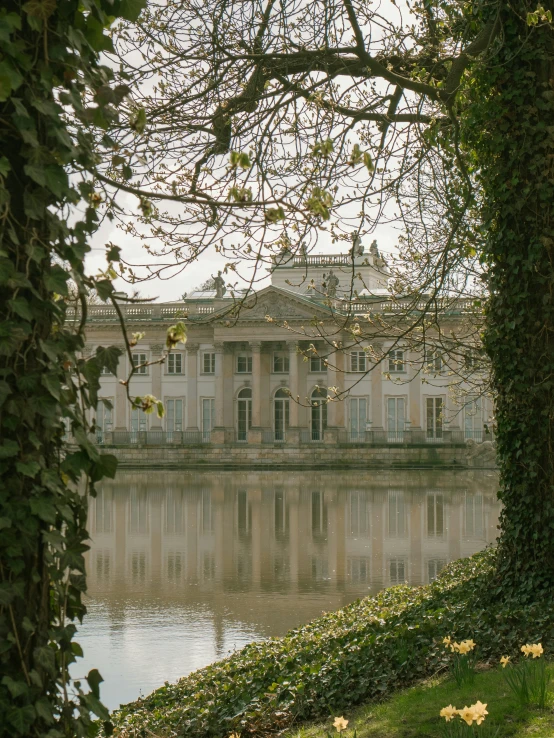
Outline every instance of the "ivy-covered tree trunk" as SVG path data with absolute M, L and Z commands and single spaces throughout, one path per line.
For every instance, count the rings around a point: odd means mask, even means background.
M 87 676 L 90 692 L 71 680 L 67 669 L 81 652 L 73 640 L 75 623 L 85 612 L 80 596 L 86 588 L 83 553 L 86 549 L 86 498 L 77 488 L 85 479 L 87 492 L 93 492 L 95 481 L 115 471 L 114 458 L 101 456 L 89 440 L 85 410 L 95 404 L 101 366 L 116 367 L 117 355 L 105 349 L 88 361 L 81 358 L 87 292 L 95 283 L 83 273 L 88 238 L 98 223 L 90 177 L 83 176 L 77 188 L 68 177 L 94 168 L 98 155 L 92 123 L 107 131 L 128 88 L 110 88 L 111 72 L 99 64 L 99 53 L 112 43 L 105 33 L 112 16 L 136 17 L 141 1 L 124 0 L 34 0 L 23 4 L 15 0 L 3 0 L 0 11 L 0 661 L 0 736 L 47 736 L 53 738 L 87 735 L 92 712 L 101 717 L 109 717 L 99 700 L 99 674 L 95 669 Z M 67 321 L 67 282 L 73 280 L 81 302 L 82 324 Z M 85 217 L 78 223 L 72 209 L 81 199 Z M 63 445 L 66 428 L 76 440 L 73 449 Z M 106 133 L 103 145 L 111 146 Z
M 501 486 L 502 511 L 499 560 L 502 583 L 530 590 L 554 584 L 554 29 L 546 12 L 529 19 L 528 14 L 536 10 L 538 3 L 521 1 L 491 5 L 490 12 L 499 13 L 500 36 L 498 46 L 478 73 L 470 90 L 474 103 L 463 123 L 468 142 L 477 155 L 476 171 L 483 189 L 486 244 L 484 256 L 488 269 L 490 292 L 485 343 L 492 362 Z M 554 10 L 552 1 L 544 4 L 546 10 Z

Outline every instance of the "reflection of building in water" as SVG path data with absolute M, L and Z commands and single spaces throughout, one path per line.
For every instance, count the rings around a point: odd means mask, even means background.
M 448 561 L 476 552 L 495 539 L 498 508 L 494 487 L 495 477 L 469 472 L 441 477 L 437 472 L 404 474 L 382 473 L 376 479 L 365 473 L 312 473 L 308 475 L 255 472 L 241 475 L 240 486 L 236 487 L 236 475 L 158 473 L 155 477 L 130 472 L 120 474 L 116 482 L 105 484 L 90 504 L 91 547 L 88 564 L 89 593 L 121 604 L 127 598 L 156 598 L 158 602 L 184 600 L 189 604 L 200 601 L 205 593 L 226 596 L 235 592 L 241 595 L 225 602 L 233 618 L 284 621 L 278 632 L 315 615 L 294 595 L 308 591 L 327 594 L 326 607 L 342 604 L 391 584 L 406 582 L 417 584 L 431 582 Z M 259 599 L 264 592 L 282 595 L 280 604 L 268 612 Z

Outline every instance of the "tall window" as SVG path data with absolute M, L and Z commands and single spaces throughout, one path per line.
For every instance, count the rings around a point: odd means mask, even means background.
M 252 392 L 251 388 L 245 388 L 239 391 L 237 402 L 237 435 L 239 441 L 247 441 L 248 432 L 251 426 L 252 420 Z
M 442 354 L 441 356 L 440 352 L 434 349 L 427 349 L 425 352 L 425 367 L 427 371 L 434 372 L 441 372 L 443 367 Z
M 326 371 L 327 366 L 326 365 L 326 361 L 323 357 L 317 356 L 311 356 L 310 359 L 310 363 L 309 372 L 317 372 Z
M 370 575 L 370 561 L 369 557 L 352 556 L 347 558 L 347 578 L 353 583 L 364 583 L 369 581 Z
M 215 353 L 211 352 L 204 352 L 203 355 L 203 374 L 214 374 L 215 372 L 216 357 Z
M 365 439 L 365 435 L 367 416 L 367 398 L 363 397 L 357 397 L 353 398 L 350 398 L 349 404 L 350 424 L 350 436 L 352 441 L 361 441 Z
M 247 354 L 239 354 L 236 358 L 236 369 L 237 373 L 252 373 L 252 356 Z
M 365 351 L 353 351 L 350 355 L 350 371 L 355 372 L 365 372 L 367 369 L 367 357 Z
M 365 538 L 369 537 L 371 520 L 371 509 L 369 497 L 370 492 L 365 491 L 351 491 L 348 493 L 347 526 L 347 535 L 351 538 L 356 538 L 360 537 Z
M 387 434 L 389 442 L 402 442 L 404 438 L 406 415 L 406 399 L 403 397 L 387 397 Z
M 274 433 L 276 441 L 284 441 L 286 436 L 286 432 L 289 426 L 289 390 L 282 388 L 275 393 L 274 402 Z
M 482 398 L 475 398 L 468 401 L 464 407 L 464 434 L 467 439 L 473 439 L 479 442 L 482 440 L 483 430 L 484 425 L 483 418 Z
M 97 442 L 101 443 L 104 439 L 104 433 L 112 431 L 113 417 L 112 400 L 108 398 L 105 399 L 110 403 L 109 407 L 101 400 L 98 402 L 96 410 L 96 420 L 95 424 L 96 426 Z
M 148 367 L 145 365 L 147 361 L 147 353 L 133 353 L 132 355 L 133 365 L 136 370 L 135 374 L 141 374 L 143 375 L 148 373 Z
M 394 350 L 389 352 L 388 361 L 388 369 L 389 373 L 400 373 L 405 372 L 404 355 L 404 351 L 400 350 Z
M 215 426 L 215 398 L 204 398 L 202 401 L 202 431 L 204 440 L 209 440 L 209 435 L 211 431 Z
M 172 352 L 167 358 L 167 374 L 183 374 L 183 365 L 184 367 L 183 357 L 182 353 Z
M 327 394 L 327 389 L 319 387 L 312 392 L 311 399 L 311 439 L 314 441 L 323 441 L 325 428 L 327 427 L 327 404 L 326 400 Z
M 183 429 L 183 399 L 166 399 L 166 430 L 168 433 L 179 432 Z
M 426 398 L 426 431 L 427 439 L 440 440 L 443 438 L 443 398 L 440 397 Z
M 138 408 L 132 408 L 131 413 L 131 430 L 132 434 L 136 434 L 138 431 L 142 432 L 147 430 L 147 417 L 143 411 Z
M 289 373 L 289 356 L 288 352 L 275 352 L 273 355 L 273 373 Z

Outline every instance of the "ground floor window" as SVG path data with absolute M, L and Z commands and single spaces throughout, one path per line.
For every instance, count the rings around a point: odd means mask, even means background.
M 238 441 L 247 441 L 248 433 L 252 423 L 252 390 L 249 388 L 245 388 L 239 391 L 237 402 L 237 435 Z
M 315 441 L 323 440 L 325 430 L 327 426 L 327 389 L 319 387 L 312 392 L 311 399 L 311 438 Z
M 289 404 L 290 399 L 289 390 L 282 388 L 275 393 L 274 400 L 274 433 L 276 441 L 284 441 L 286 438 L 286 432 L 289 426 L 289 415 L 290 411 Z
M 113 419 L 113 402 L 111 398 L 104 398 L 108 404 L 101 400 L 99 400 L 96 409 L 96 416 L 95 420 L 96 430 L 97 442 L 102 443 L 104 439 L 104 433 L 112 431 Z
M 367 420 L 367 398 L 365 397 L 350 398 L 349 416 L 350 415 L 349 421 L 350 439 L 353 441 L 360 441 L 364 440 Z
M 183 399 L 166 399 L 166 429 L 167 433 L 172 435 L 175 432 L 181 432 L 183 428 Z
M 138 408 L 132 408 L 131 413 L 131 428 L 132 440 L 137 440 L 137 434 L 140 432 L 145 432 L 147 429 L 147 417 L 143 411 Z
M 483 418 L 482 398 L 472 398 L 464 407 L 464 434 L 466 439 L 472 439 L 478 442 L 482 441 L 484 423 Z
M 215 425 L 215 398 L 204 398 L 202 401 L 202 431 L 204 440 L 209 440 L 210 434 Z
M 404 435 L 406 416 L 406 401 L 405 397 L 387 397 L 387 434 L 389 442 L 402 442 Z
M 434 397 L 432 398 L 426 398 L 426 433 L 427 439 L 442 440 L 443 436 L 443 408 L 444 406 L 442 397 Z

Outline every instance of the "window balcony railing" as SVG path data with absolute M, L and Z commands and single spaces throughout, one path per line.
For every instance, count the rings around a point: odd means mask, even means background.
M 154 446 L 161 445 L 193 445 L 206 443 L 210 443 L 210 433 L 198 431 L 165 431 L 151 430 L 149 431 L 114 431 L 101 433 L 97 432 L 97 443 L 104 445 L 124 446 L 135 445 L 150 445 Z
M 266 444 L 277 443 L 284 443 L 286 440 L 286 434 L 282 431 L 277 431 L 269 429 L 263 429 L 262 432 L 262 443 Z
M 300 442 L 303 443 L 324 442 L 324 431 L 317 428 L 313 428 L 309 429 L 300 429 Z

